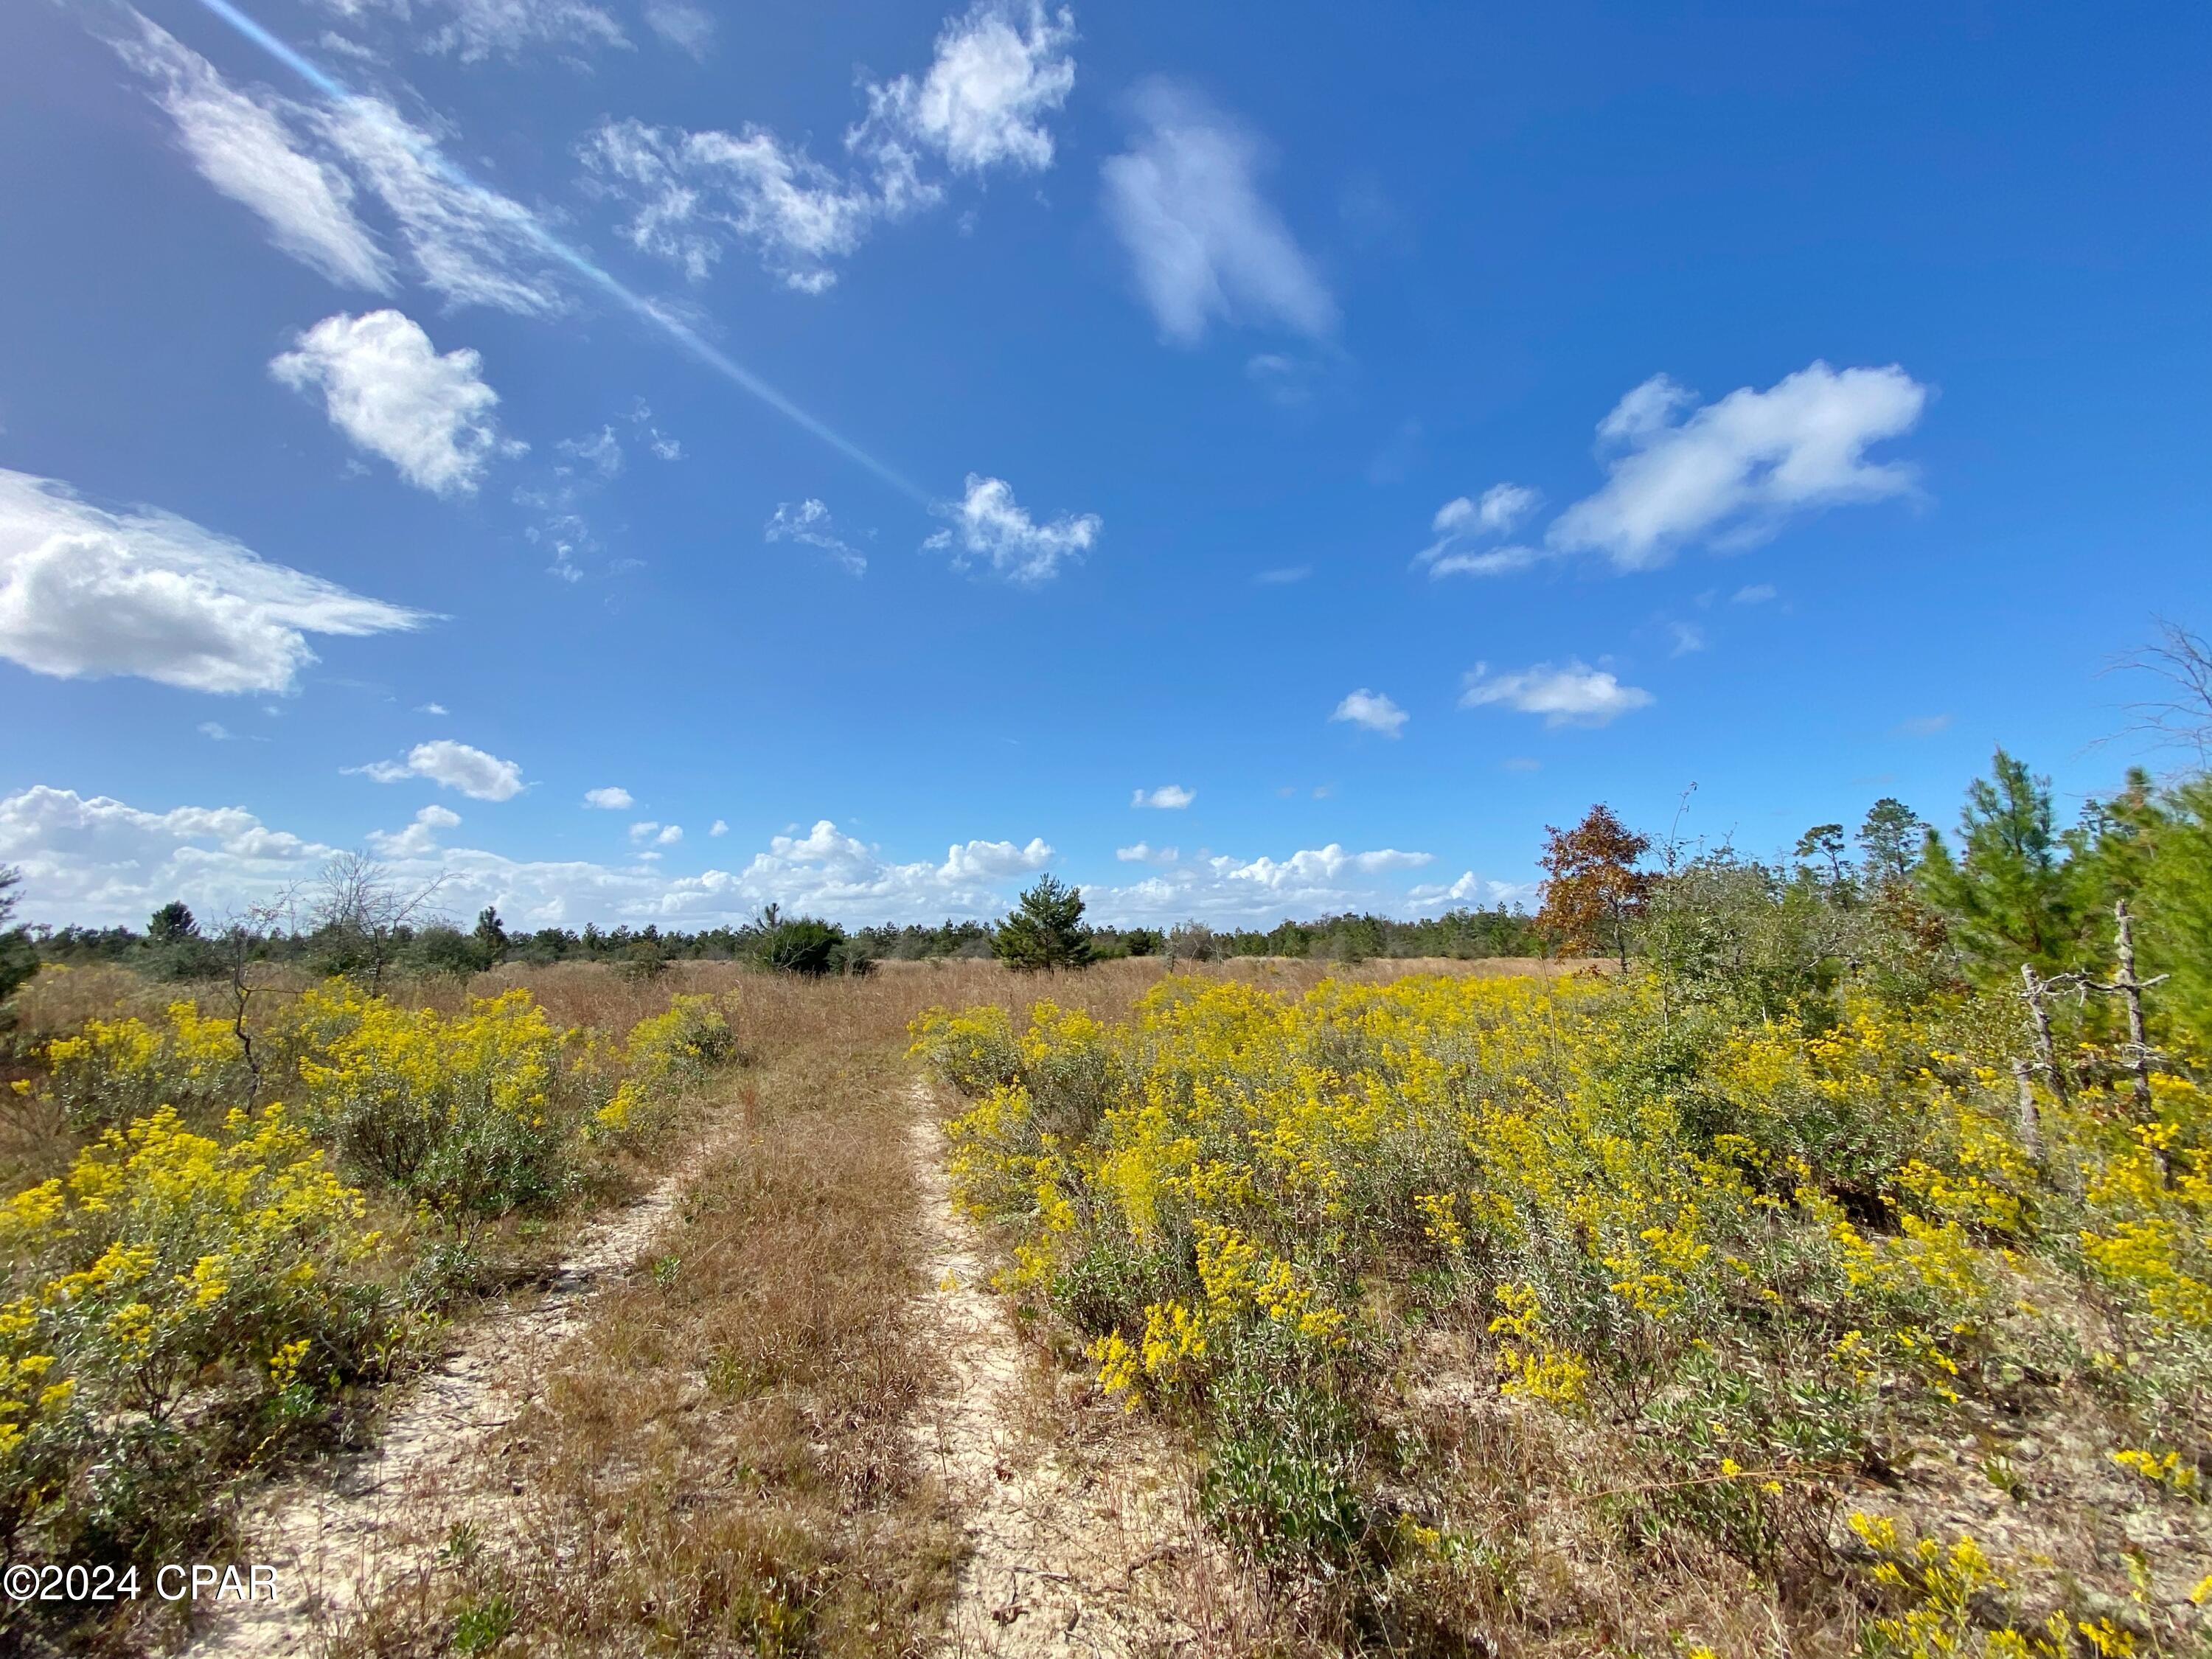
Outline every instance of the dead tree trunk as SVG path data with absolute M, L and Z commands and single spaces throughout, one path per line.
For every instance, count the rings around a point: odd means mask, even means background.
M 2034 1096 L 2031 1066 L 2026 1060 L 2015 1059 L 2012 1062 L 2016 1087 L 2016 1135 L 2022 1147 L 2032 1158 L 2040 1158 L 2040 1143 L 2038 1109 Z
M 2035 1041 L 2038 1066 L 2057 1099 L 2063 1103 L 2069 1100 L 2068 1081 L 2057 1056 L 2049 1010 L 2049 998 L 2056 982 L 2041 979 L 2032 964 L 2022 963 L 2023 998 L 2029 1010 Z
M 2142 994 L 2146 984 L 2137 976 L 2131 917 L 2125 898 L 2116 902 L 2118 971 L 2111 988 L 2124 995 L 2129 1026 L 2128 1055 L 2133 1077 L 2134 1098 L 2139 1118 L 2147 1121 L 2151 1112 L 2150 1065 L 2152 1052 L 2148 1045 Z

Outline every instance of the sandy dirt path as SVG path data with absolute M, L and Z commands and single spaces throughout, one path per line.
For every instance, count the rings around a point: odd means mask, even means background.
M 498 1436 L 542 1391 L 562 1344 L 579 1329 L 595 1293 L 629 1272 L 676 1210 L 684 1192 L 727 1139 L 711 1130 L 641 1199 L 588 1225 L 536 1298 L 491 1310 L 456 1328 L 444 1356 L 431 1369 L 395 1389 L 375 1447 L 273 1486 L 251 1506 L 242 1528 L 239 1561 L 275 1565 L 279 1594 L 273 1602 L 216 1604 L 184 1651 L 187 1659 L 214 1656 L 294 1656 L 314 1652 L 322 1636 L 369 1601 L 378 1589 L 456 1521 L 466 1517 L 485 1543 L 498 1541 L 499 1512 L 512 1494 L 496 1486 Z
M 912 1155 L 924 1211 L 923 1269 L 944 1387 L 918 1407 L 914 1427 L 921 1456 L 945 1483 L 969 1543 L 941 1650 L 957 1655 L 1127 1655 L 1170 1652 L 1206 1640 L 1209 1647 L 1248 1622 L 1247 1589 L 1201 1529 L 1191 1498 L 1191 1469 L 1146 1425 L 1068 1380 L 1017 1334 L 1002 1298 L 991 1291 L 984 1241 L 951 1202 L 945 1170 L 945 1142 L 933 1098 L 918 1086 Z

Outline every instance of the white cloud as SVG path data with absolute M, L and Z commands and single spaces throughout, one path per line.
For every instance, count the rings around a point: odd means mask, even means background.
M 710 837 L 720 838 L 726 836 L 729 832 L 729 827 L 726 820 L 716 818 L 708 831 Z
M 1156 848 L 1140 841 L 1133 846 L 1115 848 L 1115 857 L 1118 861 L 1170 865 L 1179 861 L 1179 849 L 1172 847 Z
M 1166 810 L 1181 810 L 1188 807 L 1195 800 L 1195 792 L 1180 786 L 1170 784 L 1148 791 L 1139 788 L 1133 792 L 1132 808 L 1149 808 Z
M 1766 603 L 1778 598 L 1778 589 L 1771 584 L 1755 584 L 1741 587 L 1732 597 L 1732 603 L 1749 605 Z
M 1705 630 L 1697 624 L 1677 620 L 1668 622 L 1666 626 L 1673 641 L 1669 655 L 1678 657 L 1705 650 L 1708 642 Z
M 1312 337 L 1327 333 L 1335 324 L 1337 309 L 1328 288 L 1256 185 L 1262 146 L 1243 126 L 1188 90 L 1157 79 L 1140 88 L 1134 103 L 1141 130 L 1128 151 L 1109 159 L 1103 169 L 1105 210 L 1134 266 L 1136 282 L 1164 336 L 1180 343 L 1195 343 L 1212 321 L 1279 325 Z
M 618 24 L 605 10 L 580 0 L 385 0 L 403 18 L 416 7 L 425 15 L 447 14 L 448 21 L 423 38 L 427 51 L 455 55 L 464 63 L 478 63 L 495 55 L 513 59 L 536 45 L 556 48 L 627 48 L 629 44 Z
M 1303 581 L 1311 576 L 1313 567 L 1310 564 L 1270 568 L 1257 573 L 1253 579 L 1255 584 L 1264 586 L 1286 586 Z
M 140 925 L 153 907 L 179 897 L 210 921 L 251 900 L 264 898 L 311 875 L 337 849 L 268 828 L 246 809 L 185 807 L 164 813 L 139 811 L 107 797 L 82 798 L 76 792 L 37 786 L 0 799 L 0 862 L 19 866 L 24 873 L 27 921 Z
M 921 76 L 863 84 L 870 111 L 844 135 L 854 166 L 841 172 L 757 124 L 731 131 L 653 126 L 636 119 L 604 120 L 578 149 L 593 187 L 629 210 L 621 233 L 640 251 L 668 259 L 700 281 L 732 242 L 751 248 L 770 272 L 799 292 L 822 293 L 836 281 L 836 263 L 856 251 L 875 228 L 935 206 L 945 187 L 924 172 L 932 157 L 960 172 L 980 173 L 997 166 L 1035 172 L 1050 166 L 1054 145 L 1041 118 L 1060 106 L 1073 82 L 1072 17 L 1013 0 L 982 0 L 939 33 L 933 65 Z
M 1387 696 L 1361 687 L 1346 696 L 1329 716 L 1332 722 L 1347 722 L 1391 738 L 1398 738 L 1410 716 Z
M 356 198 L 365 190 L 388 210 L 422 281 L 457 305 L 482 304 L 532 316 L 556 313 L 566 303 L 544 228 L 521 204 L 471 179 L 446 160 L 434 137 L 379 97 L 358 93 L 329 104 L 306 106 L 264 91 L 249 95 L 229 86 L 207 61 L 142 18 L 139 38 L 116 43 L 124 61 L 153 83 L 153 96 L 176 126 L 180 144 L 210 185 L 263 217 L 277 246 L 335 282 L 386 293 L 394 286 L 392 263 L 354 210 Z
M 179 142 L 198 171 L 217 190 L 263 218 L 276 246 L 335 283 L 378 292 L 388 292 L 393 283 L 390 260 L 352 210 L 353 185 L 339 169 L 306 154 L 282 118 L 276 101 L 258 102 L 228 87 L 206 60 L 141 16 L 139 38 L 115 43 L 128 65 L 155 84 L 155 100 L 176 125 Z
M 1051 861 L 1054 850 L 1040 838 L 1034 838 L 1020 847 L 1009 841 L 985 842 L 978 839 L 950 847 L 946 860 L 939 868 L 940 878 L 949 883 L 969 881 L 994 881 L 1042 870 Z
M 1062 514 L 1044 524 L 1036 524 L 1015 499 L 1010 485 L 1005 480 L 969 473 L 962 501 L 938 504 L 932 510 L 953 520 L 953 527 L 927 538 L 924 547 L 953 552 L 955 568 L 965 568 L 980 559 L 996 574 L 1019 585 L 1036 584 L 1056 576 L 1063 561 L 1078 560 L 1095 544 L 1103 523 L 1097 514 Z
M 1449 884 L 1417 884 L 1407 890 L 1406 896 L 1409 908 L 1417 912 L 1474 905 L 1485 907 L 1502 904 L 1523 908 L 1538 897 L 1540 883 L 1510 883 L 1478 878 L 1469 870 Z
M 643 10 L 647 24 L 663 41 L 702 61 L 714 46 L 716 27 L 713 14 L 687 0 L 648 0 Z
M 424 283 L 457 305 L 482 305 L 522 315 L 545 316 L 560 313 L 567 304 L 544 228 L 527 208 L 492 188 L 477 183 L 446 159 L 434 137 L 377 97 L 358 94 L 309 113 L 319 137 L 362 185 L 380 198 L 395 220 Z
M 436 836 L 441 831 L 457 827 L 462 821 L 459 814 L 434 803 L 421 808 L 409 825 L 398 832 L 370 831 L 367 838 L 369 850 L 381 860 L 429 858 L 439 850 Z
M 885 204 L 863 185 L 854 185 L 765 129 L 749 124 L 738 133 L 655 128 L 633 118 L 604 121 L 581 145 L 579 155 L 600 189 L 628 202 L 633 210 L 621 232 L 635 249 L 678 264 L 694 281 L 702 280 L 730 239 L 754 246 L 766 266 L 796 290 L 817 294 L 835 283 L 834 261 L 856 250 Z
M 1459 705 L 1468 708 L 1501 704 L 1520 712 L 1545 716 L 1547 726 L 1601 726 L 1622 714 L 1650 706 L 1656 699 L 1647 690 L 1621 684 L 1613 673 L 1589 668 L 1576 659 L 1561 667 L 1541 663 L 1523 670 L 1493 675 L 1480 663 L 1468 676 Z
M 618 786 L 607 786 L 587 790 L 583 796 L 584 805 L 589 809 L 611 811 L 627 811 L 634 805 L 634 799 L 629 791 Z
M 439 739 L 416 745 L 403 760 L 374 763 L 343 770 L 387 784 L 421 777 L 480 800 L 506 801 L 521 792 L 525 787 L 519 765 L 467 744 L 447 739 Z
M 313 634 L 358 636 L 415 629 L 430 619 L 426 614 L 357 595 L 339 586 L 261 558 L 238 543 L 179 517 L 143 508 L 117 515 L 92 507 L 58 481 L 0 469 L 0 655 L 34 672 L 65 678 L 131 675 L 191 690 L 220 693 L 289 691 L 301 669 L 317 659 L 305 636 Z
M 657 821 L 647 820 L 632 823 L 629 827 L 629 836 L 633 842 L 644 843 L 651 842 L 661 829 L 661 824 Z
M 848 922 L 935 920 L 948 915 L 994 915 L 1007 908 L 1003 884 L 1048 866 L 1054 850 L 1039 838 L 1026 842 L 973 841 L 951 847 L 945 862 L 887 862 L 877 849 L 842 832 L 830 820 L 821 820 L 805 836 L 779 835 L 740 872 L 712 871 L 667 884 L 653 908 L 662 918 L 688 918 L 687 926 L 715 916 L 747 915 L 762 902 L 774 901 L 787 908 Z
M 867 563 L 866 556 L 841 536 L 826 505 L 819 499 L 811 498 L 798 503 L 780 503 L 764 526 L 764 540 L 769 543 L 793 542 L 819 549 L 853 575 L 865 574 Z
M 1455 574 L 1493 575 L 1524 569 L 1547 556 L 1541 550 L 1524 544 L 1483 546 L 1486 541 L 1506 535 L 1540 504 L 1540 495 L 1534 489 L 1502 482 L 1486 489 L 1479 501 L 1463 495 L 1445 503 L 1432 518 L 1431 544 L 1415 556 L 1415 568 L 1425 568 L 1433 579 Z
M 1403 911 L 1408 902 L 1376 884 L 1376 878 L 1424 868 L 1434 860 L 1431 854 L 1389 849 L 1353 853 L 1333 842 L 1324 848 L 1297 852 L 1285 859 L 1217 856 L 1182 861 L 1127 886 L 1085 889 L 1091 912 L 1101 922 L 1172 922 L 1193 918 L 1230 925 L 1264 924 L 1287 916 L 1311 917 L 1350 909 Z M 1141 844 L 1118 855 L 1133 863 L 1127 854 L 1143 850 Z
M 654 422 L 651 408 L 641 397 L 635 403 L 629 416 L 630 422 L 644 432 L 647 447 L 658 459 L 672 462 L 683 459 L 684 452 L 680 441 L 662 432 Z
M 1444 504 L 1432 519 L 1432 529 L 1439 534 L 1470 530 L 1500 535 L 1510 532 L 1540 503 L 1540 494 L 1532 488 L 1502 482 L 1487 489 L 1478 502 L 1463 496 Z
M 1932 715 L 1911 718 L 1900 722 L 1896 730 L 1899 734 L 1912 737 L 1929 737 L 1937 735 L 1948 729 L 1954 722 L 1954 717 L 1949 712 Z
M 934 60 L 920 82 L 906 76 L 867 88 L 872 112 L 849 142 L 860 154 L 878 155 L 886 147 L 917 146 L 938 154 L 956 171 L 980 173 L 1000 164 L 1030 173 L 1048 169 L 1054 160 L 1054 141 L 1041 118 L 1060 108 L 1075 82 L 1074 64 L 1066 52 L 1075 39 L 1073 13 L 1064 7 L 1050 14 L 1038 0 L 978 0 L 962 17 L 948 21 L 937 39 Z M 896 169 L 903 161 L 894 155 L 884 163 Z
M 580 438 L 559 441 L 556 447 L 562 453 L 583 463 L 604 479 L 611 479 L 619 475 L 624 465 L 624 455 L 619 441 L 611 426 L 604 424 L 598 432 Z
M 477 848 L 435 846 L 454 827 L 434 807 L 382 842 L 393 879 L 405 884 L 445 875 L 440 903 L 462 917 L 494 904 L 512 927 L 647 922 L 687 928 L 744 921 L 766 902 L 850 924 L 1003 915 L 1014 887 L 1054 857 L 1045 842 L 972 841 L 951 846 L 943 861 L 896 862 L 824 819 L 805 833 L 779 836 L 741 867 L 674 878 L 638 856 L 615 866 L 581 861 L 520 861 Z M 27 921 L 138 925 L 154 907 L 178 896 L 210 918 L 307 881 L 336 849 L 269 828 L 243 808 L 183 808 L 161 814 L 44 787 L 0 798 L 0 861 L 24 868 Z M 1429 902 L 1392 890 L 1390 878 L 1431 864 L 1429 854 L 1388 849 L 1354 853 L 1335 844 L 1279 859 L 1212 857 L 1150 870 L 1134 886 L 1085 888 L 1091 915 L 1101 922 L 1200 919 L 1237 925 L 1361 908 L 1407 914 Z
M 654 839 L 656 845 L 667 846 L 680 843 L 684 836 L 682 826 L 671 824 L 663 827 Z
M 1684 543 L 1706 538 L 1724 545 L 1744 545 L 1771 534 L 1792 513 L 1905 495 L 1913 488 L 1915 471 L 1906 464 L 1868 462 L 1866 448 L 1911 430 L 1925 407 L 1929 392 L 1897 367 L 1837 370 L 1818 361 L 1762 392 L 1746 386 L 1681 418 L 1695 396 L 1661 374 L 1630 392 L 1598 426 L 1602 446 L 1620 451 L 1607 461 L 1607 484 L 1564 512 L 1547 531 L 1548 545 L 1560 551 L 1600 550 L 1623 571 L 1663 564 Z
M 417 706 L 415 712 L 434 716 L 446 716 L 449 712 L 446 707 L 435 702 L 431 702 Z
M 481 356 L 468 348 L 438 355 L 422 327 L 397 310 L 385 309 L 356 317 L 333 314 L 297 337 L 295 349 L 271 360 L 269 371 L 278 381 L 298 391 L 320 390 L 331 422 L 357 447 L 390 460 L 407 483 L 440 495 L 473 492 L 491 461 L 523 453 L 528 446 L 501 437 L 492 412 L 500 398 L 481 377 Z

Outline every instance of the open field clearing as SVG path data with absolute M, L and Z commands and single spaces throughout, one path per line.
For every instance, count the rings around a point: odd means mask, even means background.
M 27 1652 L 437 1654 L 2201 1653 L 2207 1646 L 2207 1103 L 2179 1070 L 2154 1075 L 2146 1122 L 2122 1073 L 2022 1106 L 2003 1019 L 1972 996 L 1902 1009 L 1863 997 L 1814 1029 L 1680 1003 L 1654 975 L 1534 963 L 1259 962 L 1169 975 L 1144 960 L 1036 978 L 963 962 L 816 979 L 690 963 L 647 977 L 578 963 L 396 985 L 382 998 L 303 977 L 263 987 L 246 1020 L 260 1076 L 241 1069 L 223 987 L 180 992 L 113 969 L 43 973 L 23 994 L 10 1110 L 10 1528 L 21 1558 L 273 1564 L 282 1593 L 263 1604 L 11 1609 L 9 1639 Z

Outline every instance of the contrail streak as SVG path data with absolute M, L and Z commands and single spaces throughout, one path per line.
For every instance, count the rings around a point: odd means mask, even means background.
M 668 337 L 692 357 L 788 419 L 797 426 L 921 505 L 930 506 L 932 499 L 915 484 L 791 400 L 781 392 L 553 234 L 522 205 L 483 185 L 434 147 L 425 158 L 448 182 L 475 195 L 501 202 L 503 218 L 510 218 L 544 253 Z M 344 104 L 359 96 L 340 80 L 275 35 L 228 0 L 198 0 L 206 9 L 301 77 L 331 102 Z

